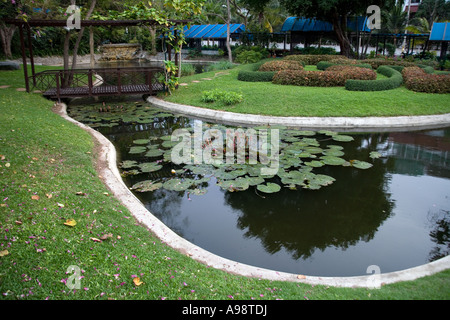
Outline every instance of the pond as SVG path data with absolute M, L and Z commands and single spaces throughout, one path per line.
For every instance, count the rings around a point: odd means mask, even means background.
M 423 131 L 345 134 L 326 131 L 311 132 L 279 127 L 256 127 L 257 137 L 260 146 L 267 142 L 268 149 L 278 142 L 279 157 L 276 174 L 263 176 L 252 169 L 261 167 L 261 163 L 249 164 L 250 147 L 244 163 L 196 162 L 177 164 L 170 161 L 175 147 L 180 147 L 180 140 L 172 141 L 175 132 L 183 131 L 195 147 L 195 138 L 212 129 L 222 130 L 224 139 L 228 131 L 237 132 L 238 128 L 210 123 L 166 112 L 141 101 L 93 104 L 73 103 L 67 108 L 70 116 L 93 127 L 107 137 L 116 147 L 123 179 L 150 212 L 183 238 L 219 256 L 250 265 L 286 272 L 315 276 L 347 276 L 366 275 L 368 266 L 377 265 L 382 273 L 397 271 L 431 262 L 449 254 L 450 200 L 450 127 Z

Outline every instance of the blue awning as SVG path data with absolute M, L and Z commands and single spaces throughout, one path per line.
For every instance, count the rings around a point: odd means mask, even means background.
M 226 38 L 227 32 L 227 24 L 217 24 L 215 25 L 193 25 L 189 28 L 185 27 L 184 34 L 186 39 L 215 39 Z M 230 33 L 239 33 L 245 31 L 245 27 L 244 24 L 230 24 Z
M 333 25 L 329 22 L 308 18 L 288 17 L 285 21 L 282 27 L 281 31 L 284 32 L 292 31 L 297 32 L 333 32 Z M 370 30 L 367 26 L 367 17 L 357 17 L 357 19 L 353 18 L 348 18 L 347 25 L 350 30 L 354 31 L 358 30 L 361 32 L 370 32 Z
M 432 28 L 429 39 L 431 41 L 450 41 L 450 26 L 448 22 L 444 22 L 440 23 L 435 22 L 434 24 L 433 22 Z

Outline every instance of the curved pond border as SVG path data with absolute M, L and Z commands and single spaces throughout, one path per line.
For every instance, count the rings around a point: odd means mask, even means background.
M 191 243 L 174 232 L 149 212 L 136 196 L 130 191 L 121 178 L 116 161 L 116 149 L 107 138 L 97 131 L 69 117 L 67 113 L 67 105 L 62 104 L 55 104 L 54 112 L 91 134 L 98 151 L 96 155 L 96 164 L 99 176 L 111 192 L 133 215 L 138 222 L 144 225 L 162 241 L 174 249 L 189 256 L 193 259 L 208 266 L 238 275 L 276 281 L 284 281 L 299 282 L 314 285 L 323 285 L 341 287 L 355 287 L 378 288 L 382 285 L 403 281 L 410 281 L 442 271 L 450 268 L 450 255 L 430 263 L 397 272 L 373 274 L 364 276 L 342 277 L 326 277 L 302 275 L 275 271 L 244 264 L 218 256 Z
M 214 122 L 218 122 L 226 124 L 255 126 L 260 125 L 284 125 L 290 127 L 306 129 L 324 129 L 344 131 L 349 132 L 392 131 L 396 131 L 408 129 L 411 130 L 428 129 L 446 126 L 450 126 L 450 113 L 437 115 L 407 116 L 383 117 L 291 117 L 271 116 L 237 113 L 210 109 L 174 103 L 162 100 L 151 95 L 146 101 L 165 110 Z

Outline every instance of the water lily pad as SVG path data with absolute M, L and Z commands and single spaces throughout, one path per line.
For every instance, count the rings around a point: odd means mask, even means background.
M 343 165 L 347 162 L 345 159 L 333 156 L 324 156 L 320 159 L 325 163 L 323 164 L 330 165 Z
M 381 157 L 381 153 L 380 153 L 376 151 L 372 151 L 371 153 L 370 151 L 369 157 L 373 159 L 376 159 Z
M 179 178 L 173 178 L 169 180 L 168 179 L 165 183 L 164 181 L 163 187 L 168 190 L 175 191 L 183 191 L 187 189 L 193 184 L 193 180 L 189 179 L 185 179 L 183 180 Z
M 149 149 L 145 155 L 147 157 L 158 157 L 164 154 L 164 151 L 157 149 L 150 149 L 150 151 Z
M 189 191 L 191 194 L 200 196 L 205 194 L 207 193 L 207 189 L 201 188 L 197 188 Z
M 281 190 L 281 186 L 275 183 L 268 182 L 267 184 L 261 184 L 257 185 L 257 189 L 262 192 L 267 193 L 275 193 Z
M 249 182 L 246 178 L 240 177 L 239 178 L 232 180 L 223 180 L 218 183 L 219 186 L 223 189 L 230 191 L 230 192 L 241 191 L 247 190 L 249 187 Z
M 149 172 L 154 172 L 160 170 L 163 166 L 155 162 L 150 162 L 148 163 L 143 163 L 139 164 L 139 166 L 142 172 L 148 173 Z
M 338 133 L 333 131 L 327 130 L 321 130 L 317 133 L 323 134 L 329 136 L 334 136 L 338 134 Z
M 332 139 L 336 141 L 343 142 L 347 142 L 352 141 L 355 139 L 351 136 L 347 135 L 341 135 L 340 134 L 332 136 Z
M 312 160 L 314 161 L 306 162 L 305 161 L 305 165 L 313 167 L 321 167 L 325 165 L 322 161 Z
M 134 167 L 135 167 L 139 164 L 136 161 L 132 160 L 125 160 L 120 163 L 120 167 L 124 169 L 128 169 Z
M 134 140 L 133 143 L 136 144 L 142 145 L 143 144 L 147 144 L 151 141 L 148 139 L 136 139 L 138 140 Z
M 332 156 L 339 157 L 344 156 L 345 153 L 342 151 L 335 148 L 331 148 L 333 149 L 328 149 L 323 151 L 322 153 L 327 156 Z
M 308 181 L 311 183 L 317 184 L 321 186 L 326 186 L 332 184 L 335 180 L 336 179 L 332 177 L 327 175 L 321 174 L 315 174 L 313 178 Z
M 146 147 L 142 146 L 132 146 L 129 151 L 130 154 L 137 154 L 145 152 L 147 149 Z
M 258 185 L 265 182 L 265 179 L 262 177 L 248 177 L 246 178 L 250 186 L 253 186 Z
M 132 186 L 131 189 L 139 192 L 148 192 L 156 190 L 161 188 L 164 185 L 160 182 L 157 182 L 149 180 L 145 180 L 137 183 Z
M 358 160 L 351 160 L 350 162 L 351 166 L 360 169 L 368 169 L 372 167 L 373 165 L 370 163 L 364 161 Z

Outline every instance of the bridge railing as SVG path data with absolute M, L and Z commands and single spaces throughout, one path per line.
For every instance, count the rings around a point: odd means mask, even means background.
M 40 90 L 44 95 L 57 98 L 64 97 L 108 95 L 117 95 L 137 93 L 150 95 L 165 90 L 164 84 L 159 81 L 159 77 L 164 73 L 164 69 L 156 67 L 127 67 L 125 68 L 95 68 L 66 70 L 47 70 L 36 74 L 30 77 L 34 85 L 34 89 Z

